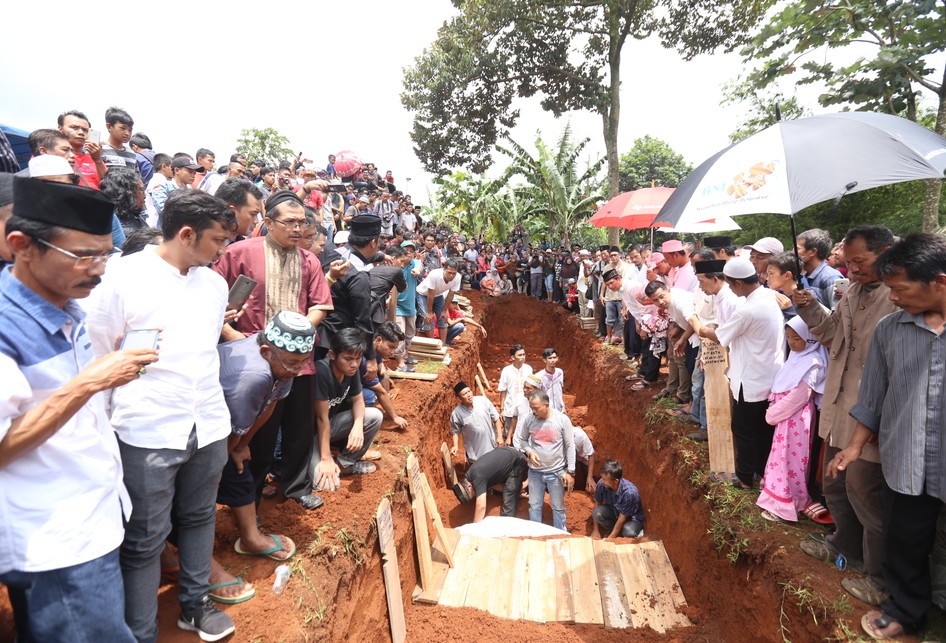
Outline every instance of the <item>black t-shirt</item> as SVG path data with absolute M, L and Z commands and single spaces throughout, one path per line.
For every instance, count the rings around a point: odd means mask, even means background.
M 474 495 L 478 496 L 486 493 L 488 488 L 498 484 L 504 484 L 509 477 L 515 473 L 524 474 L 527 467 L 525 457 L 521 452 L 512 447 L 500 447 L 490 451 L 476 460 L 470 467 L 467 473 L 466 478 L 474 488 Z
M 319 400 L 327 400 L 329 404 L 329 418 L 343 411 L 351 410 L 352 406 L 351 398 L 362 393 L 362 387 L 359 372 L 352 376 L 344 376 L 341 381 L 337 380 L 331 368 L 330 359 L 327 357 L 321 360 L 316 361 L 315 386 L 314 399 Z

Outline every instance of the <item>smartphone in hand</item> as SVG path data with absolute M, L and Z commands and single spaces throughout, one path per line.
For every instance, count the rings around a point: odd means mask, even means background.
M 121 350 L 128 350 L 147 349 L 152 350 L 157 349 L 160 331 L 156 329 L 141 329 L 139 330 L 130 330 L 125 333 L 119 348 Z
M 257 285 L 257 281 L 240 274 L 229 291 L 228 300 L 228 304 L 232 309 L 239 310 L 247 301 Z

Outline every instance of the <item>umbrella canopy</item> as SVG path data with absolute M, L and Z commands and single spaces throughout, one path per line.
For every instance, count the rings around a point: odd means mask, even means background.
M 588 221 L 596 227 L 621 227 L 629 230 L 649 227 L 654 220 L 655 216 L 673 192 L 675 188 L 661 187 L 651 187 L 623 193 L 611 199 L 602 206 Z
M 351 151 L 346 151 L 337 152 L 334 166 L 336 174 L 341 177 L 347 177 L 355 174 L 358 170 L 362 168 L 364 164 L 359 155 Z
M 691 222 L 681 221 L 677 227 L 671 227 L 658 223 L 653 225 L 663 232 L 670 232 L 700 234 L 715 232 L 735 230 L 740 230 L 741 228 L 735 220 L 727 216 L 719 216 L 714 219 L 698 222 Z
M 918 124 L 892 115 L 866 112 L 846 112 L 780 122 L 717 153 L 689 174 L 667 201 L 655 220 L 675 227 L 683 223 L 705 221 L 714 217 L 761 213 L 793 214 L 808 206 L 847 194 L 897 182 L 943 177 L 946 166 L 946 139 Z

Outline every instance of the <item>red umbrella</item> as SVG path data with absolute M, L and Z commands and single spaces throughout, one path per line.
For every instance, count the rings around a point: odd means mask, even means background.
M 348 150 L 339 152 L 335 156 L 336 158 L 334 164 L 336 174 L 341 177 L 347 177 L 355 174 L 358 170 L 362 168 L 364 164 L 360 157 L 354 152 Z
M 629 230 L 650 227 L 655 217 L 673 192 L 675 188 L 663 187 L 651 187 L 623 193 L 611 199 L 600 208 L 589 220 L 596 227 L 621 227 Z

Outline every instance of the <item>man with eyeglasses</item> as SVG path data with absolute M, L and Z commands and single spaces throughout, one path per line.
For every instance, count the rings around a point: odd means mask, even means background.
M 82 311 L 75 300 L 88 296 L 99 282 L 113 247 L 110 234 L 114 203 L 98 191 L 66 184 L 19 178 L 14 180 L 14 213 L 6 222 L 6 238 L 16 262 L 0 274 L 0 427 L 0 534 L 0 581 L 9 591 L 19 641 L 55 641 L 87 640 L 135 642 L 125 621 L 123 585 L 118 552 L 124 536 L 123 519 L 131 514 L 131 503 L 122 481 L 123 474 L 118 445 L 107 416 L 102 392 L 138 379 L 145 367 L 158 359 L 156 350 L 112 350 L 95 361 Z
M 306 316 L 316 328 L 333 308 L 332 297 L 318 257 L 299 247 L 308 222 L 302 201 L 292 191 L 282 190 L 272 194 L 266 201 L 265 223 L 268 233 L 231 244 L 224 255 L 213 267 L 232 286 L 241 274 L 255 280 L 257 284 L 247 303 L 244 313 L 233 326 L 224 326 L 223 338 L 228 341 L 242 338 L 262 330 L 269 319 L 281 310 L 291 310 Z M 258 502 L 273 458 L 276 428 L 282 426 L 283 473 L 281 479 L 282 493 L 311 509 L 317 508 L 322 501 L 310 493 L 306 469 L 315 431 L 314 424 L 313 385 L 314 363 L 309 359 L 300 374 L 295 378 L 290 394 L 278 403 L 269 420 L 270 425 L 253 438 L 249 446 L 253 456 L 249 466 L 255 482 Z

